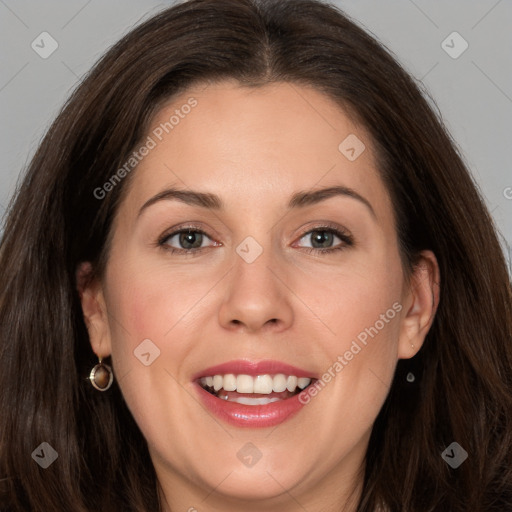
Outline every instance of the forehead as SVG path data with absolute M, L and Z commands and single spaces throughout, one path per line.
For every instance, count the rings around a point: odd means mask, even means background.
M 390 209 L 389 198 L 377 171 L 376 160 L 370 138 L 366 130 L 347 115 L 346 111 L 329 97 L 310 87 L 287 83 L 276 83 L 254 88 L 244 87 L 234 82 L 225 82 L 196 86 L 171 99 L 158 110 L 151 123 L 144 142 L 150 141 L 151 149 L 138 165 L 127 200 L 133 208 L 139 207 L 151 196 L 170 186 L 194 189 L 219 195 L 226 203 L 235 206 L 247 206 L 247 201 L 282 202 L 296 191 L 336 185 L 351 187 L 366 197 L 383 216 Z

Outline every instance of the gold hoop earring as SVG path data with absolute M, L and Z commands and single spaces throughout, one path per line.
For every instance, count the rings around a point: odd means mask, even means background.
M 112 369 L 110 366 L 102 362 L 103 358 L 99 356 L 99 362 L 92 369 L 90 373 L 89 378 L 90 382 L 94 388 L 102 392 L 108 390 L 111 386 L 113 382 L 113 377 L 114 377 Z

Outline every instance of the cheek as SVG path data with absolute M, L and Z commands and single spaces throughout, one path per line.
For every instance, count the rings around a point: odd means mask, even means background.
M 156 274 L 143 268 L 130 265 L 128 261 L 124 260 L 123 264 L 112 265 L 108 277 L 108 294 L 106 298 L 112 347 L 112 359 L 118 380 L 129 373 L 138 375 L 141 370 L 145 368 L 144 362 L 157 361 L 163 348 L 162 343 L 162 333 L 168 331 L 173 320 L 169 313 L 173 311 L 173 293 L 165 293 L 165 283 L 156 279 Z M 149 372 L 145 372 L 139 376 L 144 379 L 149 376 Z M 153 363 L 148 369 L 153 371 L 155 367 Z M 143 355 L 149 352 L 150 356 Z
M 185 286 L 183 280 L 169 272 L 155 267 L 151 268 L 140 259 L 137 267 L 124 266 L 120 272 L 112 271 L 110 275 L 109 292 L 107 303 L 112 345 L 112 359 L 117 380 L 127 404 L 137 422 L 144 432 L 153 432 L 151 436 L 162 439 L 168 434 L 158 431 L 159 424 L 153 425 L 148 419 L 154 418 L 155 403 L 160 409 L 173 400 L 173 396 L 180 391 L 175 379 L 179 374 L 179 363 L 186 359 L 190 346 L 189 337 L 182 331 L 187 324 L 187 312 L 197 300 L 197 284 L 190 287 Z
M 361 257 L 353 260 L 326 276 L 321 276 L 321 286 L 313 287 L 311 279 L 301 292 L 304 299 L 318 315 L 322 322 L 319 329 L 324 334 L 317 339 L 329 362 L 325 369 L 325 378 L 332 393 L 333 403 L 350 405 L 349 410 L 358 410 L 359 414 L 352 417 L 355 431 L 369 426 L 383 403 L 393 376 L 397 361 L 398 341 L 400 329 L 402 280 L 400 258 L 392 252 L 375 251 L 372 257 Z
M 179 363 L 187 358 L 194 346 L 191 340 L 197 333 L 197 324 L 204 322 L 205 308 L 211 313 L 210 301 L 204 300 L 215 281 L 214 276 L 204 274 L 191 276 L 189 272 L 177 271 L 167 265 L 158 264 L 152 265 L 140 257 L 136 266 L 118 266 L 122 271 L 112 271 L 110 275 L 108 302 L 109 322 L 111 335 L 113 360 L 117 374 L 122 376 L 130 373 L 132 380 L 136 377 L 141 387 L 158 385 L 156 374 L 165 368 L 175 376 L 179 373 Z M 143 365 L 148 360 L 152 361 L 148 367 Z
M 116 316 L 126 329 L 135 337 L 153 337 L 157 339 L 163 339 L 176 324 L 186 317 L 193 306 L 208 288 L 208 284 L 202 279 L 191 278 L 191 276 L 176 272 L 168 268 L 164 268 L 160 265 L 150 268 L 140 264 L 135 268 L 125 268 L 122 276 L 113 274 L 113 280 L 116 284 L 112 293 L 110 304 Z
M 333 349 L 339 350 L 344 348 L 348 349 L 352 340 L 358 339 L 362 342 L 374 335 L 382 333 L 387 337 L 391 330 L 396 333 L 398 312 L 401 308 L 401 292 L 400 265 L 391 263 L 383 265 L 358 263 L 357 265 L 340 269 L 318 279 L 318 274 L 302 281 L 296 289 L 302 288 L 299 293 L 303 300 L 318 316 L 325 328 L 325 339 Z

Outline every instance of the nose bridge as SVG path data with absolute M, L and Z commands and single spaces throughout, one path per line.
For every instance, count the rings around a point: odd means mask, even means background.
M 243 293 L 244 295 L 256 297 L 260 292 L 265 290 L 269 293 L 275 283 L 271 282 L 274 276 L 271 269 L 275 264 L 276 256 L 273 254 L 269 244 L 259 250 L 250 241 L 241 243 L 237 249 L 237 255 L 234 262 L 233 283 L 238 289 L 234 291 Z
M 279 325 L 281 329 L 291 324 L 293 316 L 292 306 L 285 288 L 275 274 L 281 268 L 272 250 L 270 241 L 264 246 L 251 237 L 247 237 L 237 246 L 234 258 L 234 267 L 229 279 L 227 293 L 219 311 L 220 321 L 224 327 L 232 327 L 236 325 L 242 325 L 253 332 L 269 324 Z

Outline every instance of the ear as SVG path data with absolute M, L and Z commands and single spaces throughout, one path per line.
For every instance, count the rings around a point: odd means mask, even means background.
M 401 319 L 398 353 L 398 359 L 408 359 L 414 356 L 420 349 L 433 322 L 440 298 L 440 273 L 436 257 L 432 251 L 426 250 L 421 252 L 419 260 L 415 266 L 410 282 L 404 291 L 403 296 L 404 315 Z
M 98 357 L 105 358 L 111 354 L 111 342 L 107 311 L 101 284 L 98 280 L 92 278 L 92 265 L 88 262 L 84 262 L 79 264 L 76 272 L 77 286 L 81 302 L 84 319 L 89 335 L 90 343 L 93 350 Z

